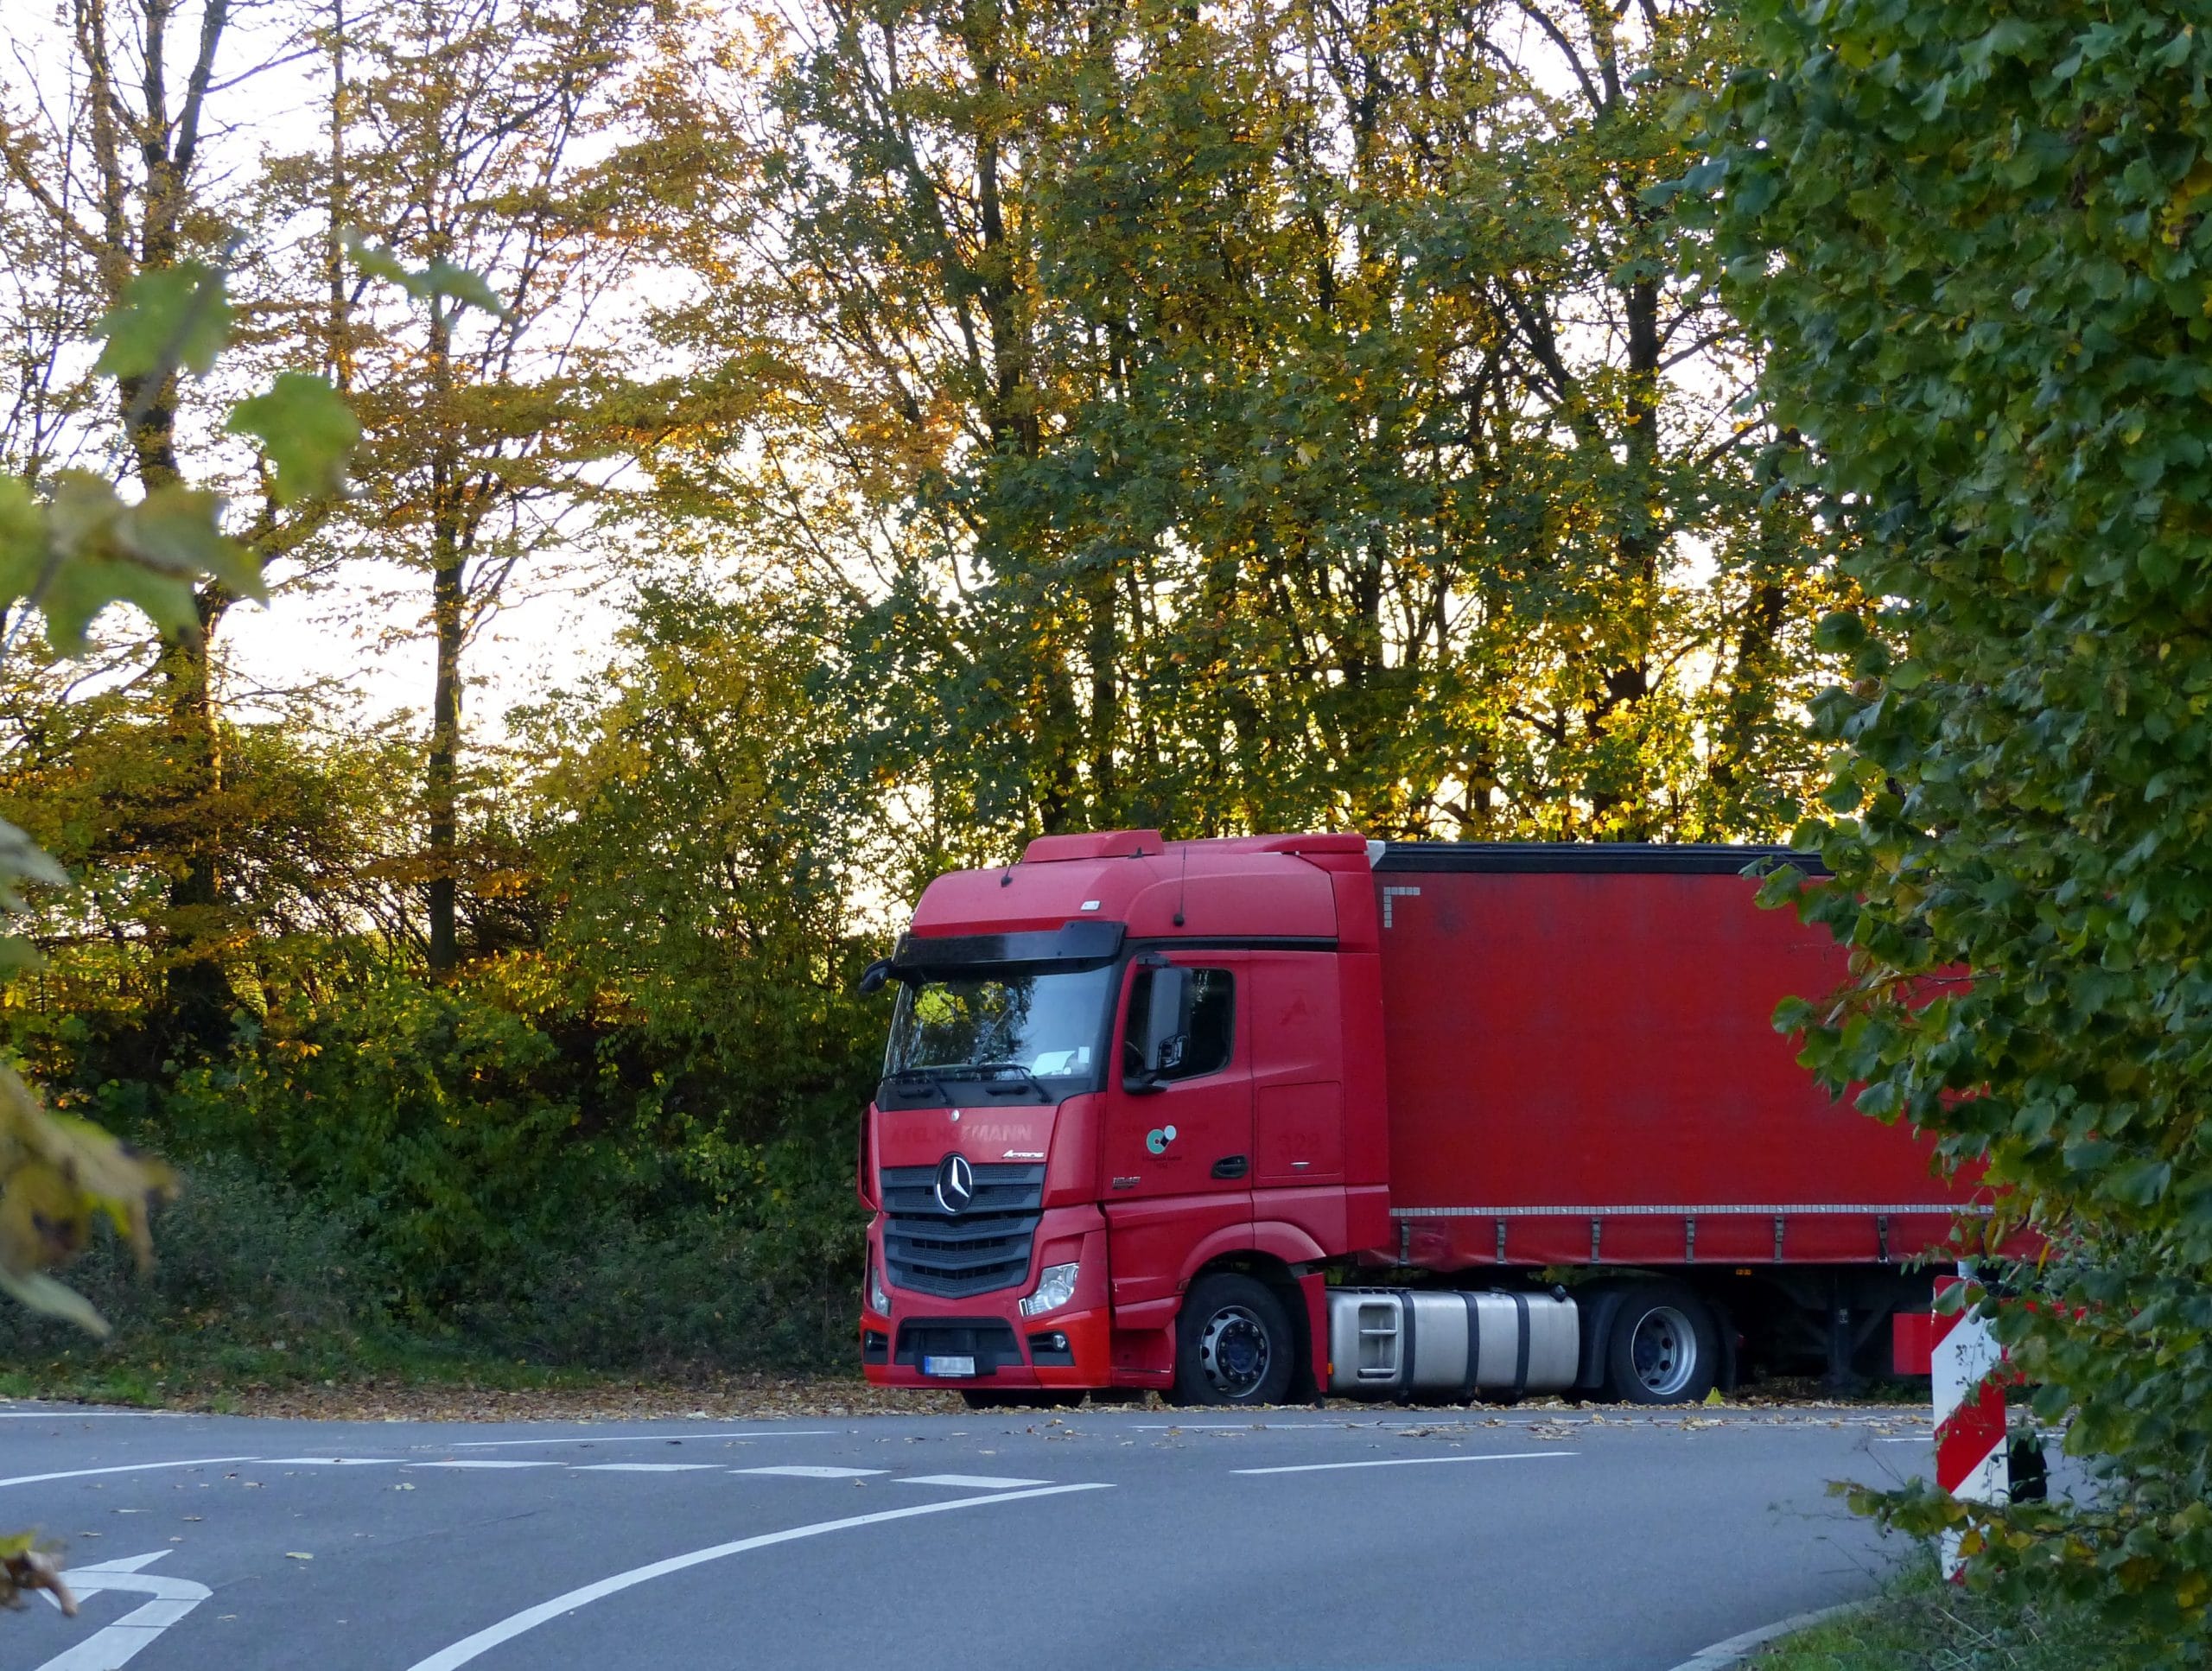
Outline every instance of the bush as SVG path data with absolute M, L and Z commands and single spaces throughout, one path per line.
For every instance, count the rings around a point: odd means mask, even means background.
M 106 1355 L 58 1325 L 0 1315 L 0 1358 L 17 1363 L 142 1362 L 252 1348 L 251 1375 L 276 1374 L 270 1342 L 310 1342 L 343 1373 L 349 1343 L 370 1342 L 372 1358 L 419 1349 L 604 1370 L 849 1369 L 861 1240 L 845 1138 L 866 1092 L 816 1062 L 808 1084 L 790 1075 L 764 1112 L 764 1074 L 626 1069 L 637 1041 L 619 1027 L 586 1026 L 561 1004 L 526 1002 L 517 969 L 492 964 L 448 987 L 377 962 L 333 956 L 319 982 L 273 982 L 267 1016 L 240 1020 L 240 1045 L 227 1062 L 186 1070 L 167 1086 L 117 1080 L 73 1096 L 73 1103 L 183 1166 L 187 1190 L 157 1226 L 162 1261 L 150 1280 L 135 1280 L 119 1247 L 99 1247 L 82 1268 L 88 1293 L 118 1325 L 116 1355 Z M 657 1060 L 680 1060 L 664 1039 Z
M 542 1362 L 613 1369 L 656 1371 L 690 1366 L 740 1370 L 851 1370 L 860 1268 L 855 1249 L 823 1248 L 813 1257 L 791 1259 L 772 1236 L 715 1217 L 642 1223 L 610 1211 L 581 1228 L 574 1240 L 535 1251 L 513 1295 L 462 1309 L 464 1334 L 499 1352 Z
M 150 1274 L 140 1276 L 119 1238 L 102 1237 L 72 1271 L 72 1280 L 116 1327 L 118 1344 L 135 1353 L 151 1342 L 196 1333 L 232 1340 L 264 1340 L 375 1328 L 384 1321 L 376 1297 L 390 1286 L 374 1245 L 356 1220 L 257 1174 L 237 1156 L 217 1156 L 194 1170 L 180 1198 L 157 1215 L 160 1257 Z M 89 1354 L 96 1350 L 70 1325 L 12 1307 L 0 1308 L 0 1358 L 16 1362 Z

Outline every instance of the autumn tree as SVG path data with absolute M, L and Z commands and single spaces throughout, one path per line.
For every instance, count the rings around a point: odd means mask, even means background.
M 874 702 L 871 759 L 944 835 L 1160 819 L 1194 831 L 1346 821 L 1384 833 L 1708 836 L 1774 829 L 1808 759 L 1792 729 L 1814 606 L 1834 582 L 1812 555 L 1802 505 L 1772 487 L 1765 426 L 1730 410 L 1748 352 L 1705 290 L 1672 277 L 1673 223 L 1645 193 L 1682 163 L 1667 110 L 1707 69 L 1707 24 L 1695 11 L 1291 5 L 1191 16 L 1180 6 L 822 8 L 801 35 L 756 21 L 755 49 L 779 73 L 704 83 L 660 107 L 715 150 L 683 191 L 705 294 L 664 327 L 704 365 L 663 483 L 741 528 L 764 564 L 792 566 L 847 594 L 856 702 Z
M 330 135 L 323 147 L 281 165 L 287 188 L 302 213 L 323 217 L 327 231 L 424 271 L 470 277 L 451 293 L 416 307 L 375 267 L 337 281 L 324 328 L 340 379 L 353 394 L 372 440 L 357 462 L 360 497 L 342 538 L 363 554 L 400 561 L 428 579 L 425 624 L 434 651 L 424 776 L 426 952 L 434 970 L 450 970 L 459 956 L 459 901 L 467 878 L 462 841 L 467 650 L 524 575 L 574 550 L 593 500 L 619 468 L 640 422 L 651 431 L 667 418 L 624 403 L 621 323 L 633 315 L 639 243 L 630 211 L 639 162 L 623 150 L 626 98 L 647 41 L 643 0 L 574 0 L 555 6 L 406 0 L 352 18 L 334 10 L 319 36 L 334 70 Z
M 9 368 L 10 467 L 38 480 L 67 461 L 99 463 L 111 450 L 143 494 L 177 496 L 219 482 L 227 468 L 211 455 L 207 424 L 195 422 L 188 374 L 207 370 L 204 334 L 149 379 L 137 374 L 93 385 L 81 344 L 90 320 L 118 305 L 136 278 L 172 274 L 181 284 L 202 263 L 233 266 L 248 257 L 230 196 L 206 158 L 219 82 L 251 73 L 251 61 L 227 61 L 231 10 L 225 0 L 72 0 L 42 43 L 53 80 L 0 82 L 0 164 L 19 351 Z M 193 623 L 168 630 L 155 658 L 165 713 L 156 811 L 170 856 L 160 937 L 164 949 L 165 1031 L 169 1048 L 213 1049 L 226 1035 L 229 1003 L 225 829 L 218 813 L 224 768 L 211 646 L 237 593 L 220 577 L 197 584 Z M 283 549 L 311 508 L 285 513 L 247 479 L 249 496 L 229 519 L 258 556 Z

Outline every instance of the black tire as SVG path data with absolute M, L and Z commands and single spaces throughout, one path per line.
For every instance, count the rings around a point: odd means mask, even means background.
M 1284 1307 L 1274 1293 L 1255 1278 L 1233 1273 L 1215 1273 L 1193 1282 L 1177 1321 L 1173 1399 L 1179 1404 L 1202 1406 L 1254 1406 L 1281 1403 L 1286 1397 L 1294 1372 L 1295 1337 Z
M 1606 1390 L 1618 1401 L 1639 1405 L 1701 1402 L 1718 1383 L 1721 1363 L 1719 1330 L 1711 1308 L 1690 1290 L 1673 1282 L 1637 1283 L 1624 1288 L 1610 1328 L 1606 1348 Z

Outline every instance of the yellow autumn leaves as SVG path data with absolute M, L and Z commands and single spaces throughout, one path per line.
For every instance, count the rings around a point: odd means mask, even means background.
M 86 1247 L 98 1220 L 105 1217 L 129 1241 L 142 1268 L 151 1262 L 149 1211 L 155 1202 L 174 1198 L 177 1186 L 175 1172 L 88 1122 L 47 1111 L 13 1071 L 0 1068 L 0 1287 L 29 1307 L 70 1321 L 104 1337 L 108 1326 L 91 1304 L 50 1274 Z

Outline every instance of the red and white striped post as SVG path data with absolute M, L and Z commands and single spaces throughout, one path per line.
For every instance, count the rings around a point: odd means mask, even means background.
M 1957 1312 L 1935 1315 L 1931 1370 L 1935 1418 L 1936 1470 L 1938 1486 L 1957 1499 L 1988 1503 L 2008 1501 L 2010 1490 L 2004 1377 L 1998 1373 L 2003 1356 L 1986 1322 L 1972 1315 L 1977 1294 L 1969 1294 Z M 1963 1570 L 1960 1533 L 1945 1532 L 1941 1541 L 1944 1576 L 1955 1580 Z M 1971 1284 L 1971 1268 L 1961 1261 L 1961 1274 L 1937 1278 L 1936 1298 Z

